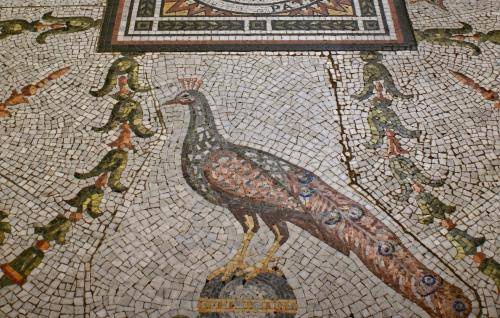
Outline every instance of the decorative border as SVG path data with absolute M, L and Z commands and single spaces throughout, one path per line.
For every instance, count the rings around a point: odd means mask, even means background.
M 257 13 L 250 15 L 248 13 L 244 13 L 236 12 L 228 10 L 228 11 L 221 9 L 215 7 L 209 4 L 203 3 L 206 1 L 201 0 L 197 0 L 197 2 L 200 2 L 200 6 L 211 8 L 219 11 L 223 11 L 228 14 L 224 14 L 223 16 L 228 17 L 235 17 L 233 16 L 242 17 L 280 17 L 284 15 L 287 16 L 291 12 L 297 12 L 315 5 L 324 0 L 310 0 L 311 2 L 306 5 L 303 5 L 299 8 L 282 11 L 278 13 L 270 14 L 265 14 Z M 307 17 L 299 13 L 292 16 L 301 17 Z M 163 8 L 166 0 L 161 0 L 161 7 Z M 338 16 L 354 16 L 354 11 L 352 15 L 347 14 L 343 15 Z M 228 2 L 239 3 L 231 0 L 225 0 Z M 267 4 L 260 4 L 260 6 L 264 6 Z M 166 17 L 162 14 L 159 14 L 163 17 Z M 208 18 L 211 16 L 204 16 Z M 286 2 L 285 0 L 280 2 Z M 347 0 L 352 1 L 354 0 Z M 367 1 L 373 1 L 369 0 Z
M 388 0 L 397 39 L 393 40 L 384 39 L 380 40 L 341 40 L 337 41 L 321 40 L 220 40 L 182 41 L 177 40 L 163 41 L 151 41 L 145 40 L 123 41 L 118 40 L 118 34 L 123 13 L 125 0 L 107 0 L 107 4 L 98 45 L 98 52 L 191 52 L 224 51 L 246 52 L 253 51 L 318 51 L 341 50 L 415 50 L 417 46 L 410 21 L 407 12 L 405 0 Z
M 150 16 L 138 16 L 134 11 L 140 6 L 141 0 L 131 0 L 128 9 L 128 18 L 125 23 L 120 20 L 124 33 L 117 36 L 136 36 L 151 37 L 155 35 L 164 37 L 205 36 L 212 35 L 218 37 L 251 37 L 260 36 L 264 37 L 281 36 L 337 36 L 342 35 L 346 36 L 353 35 L 357 36 L 380 35 L 389 35 L 385 12 L 381 10 L 379 15 L 369 16 L 356 16 L 354 11 L 352 15 L 325 16 L 317 15 L 294 15 L 272 14 L 267 15 L 257 14 L 253 15 L 243 14 L 236 14 L 205 16 L 164 16 L 160 13 L 160 17 Z M 177 28 L 160 30 L 162 25 L 175 23 L 188 25 L 195 21 L 204 21 L 217 22 L 221 24 L 219 30 L 231 31 L 231 33 L 218 33 L 212 34 L 217 28 L 210 30 L 185 29 Z M 278 23 L 285 23 L 292 22 L 322 24 L 317 30 L 311 29 L 291 28 L 280 30 L 274 26 Z M 143 33 L 133 25 L 131 20 L 142 22 L 158 23 L 158 33 Z M 367 28 L 363 30 L 360 26 L 364 22 L 375 22 L 382 27 L 375 30 Z M 342 23 L 351 25 L 339 30 L 344 32 L 355 31 L 359 33 L 339 33 L 331 34 L 335 27 Z M 358 0 L 361 1 L 378 2 L 378 7 L 383 8 L 382 0 Z M 264 26 L 256 27 L 257 22 L 265 22 Z M 249 30 L 245 31 L 245 23 L 248 23 Z M 272 32 L 267 30 L 268 23 L 272 28 Z M 237 39 L 234 41 L 245 42 L 249 40 Z M 224 25 L 229 25 L 233 27 L 224 29 Z M 161 5 L 165 6 L 165 0 L 162 0 Z M 380 33 L 373 33 L 369 31 L 380 31 Z M 182 39 L 177 42 L 187 42 Z M 174 30 L 176 33 L 167 33 Z M 360 33 L 368 30 L 369 33 Z M 271 39 L 268 41 L 281 41 Z M 160 44 L 160 41 L 153 41 Z M 207 41 L 217 41 L 211 39 Z

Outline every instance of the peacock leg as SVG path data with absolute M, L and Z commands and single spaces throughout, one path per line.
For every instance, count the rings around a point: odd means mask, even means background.
M 254 220 L 258 220 L 253 217 L 248 215 L 244 215 L 245 220 L 243 224 L 245 229 L 242 245 L 233 258 L 224 266 L 216 270 L 209 275 L 207 279 L 211 280 L 218 276 L 222 274 L 222 280 L 224 281 L 243 270 L 247 267 L 245 260 L 248 250 L 251 241 L 255 233 L 254 231 L 255 227 L 256 229 Z
M 272 230 L 275 236 L 275 240 L 263 259 L 257 263 L 244 269 L 245 279 L 248 280 L 252 279 L 263 273 L 274 273 L 282 276 L 284 274 L 277 268 L 270 268 L 269 265 L 271 262 L 275 261 L 275 254 L 280 247 L 285 243 L 289 235 L 285 222 L 280 222 L 273 225 Z M 262 218 L 266 221 L 265 217 Z

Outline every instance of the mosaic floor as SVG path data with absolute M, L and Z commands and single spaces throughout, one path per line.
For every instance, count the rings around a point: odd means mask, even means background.
M 500 257 L 500 159 L 500 2 L 493 0 L 410 0 L 399 8 L 409 15 L 419 47 L 414 50 L 355 51 L 310 51 L 305 47 L 293 51 L 209 52 L 149 52 L 140 45 L 117 52 L 97 53 L 110 31 L 105 0 L 2 0 L 0 7 L 0 142 L 0 317 L 179 317 L 282 317 L 500 317 Z M 197 10 L 221 13 L 229 5 L 255 10 L 310 10 L 327 5 L 342 5 L 326 15 L 358 9 L 356 5 L 368 1 L 167 1 L 141 1 L 145 24 L 131 18 L 136 29 L 159 30 L 160 9 L 188 6 L 179 21 Z

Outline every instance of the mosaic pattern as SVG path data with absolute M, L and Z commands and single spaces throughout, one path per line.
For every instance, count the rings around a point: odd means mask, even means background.
M 339 0 L 275 1 L 177 0 L 122 0 L 109 1 L 99 47 L 100 51 L 128 51 L 133 49 L 137 51 L 220 51 L 295 50 L 312 49 L 317 50 L 340 49 L 376 49 L 413 48 L 415 44 L 403 0 Z
M 232 52 L 202 53 L 134 52 L 133 48 L 113 53 L 96 53 L 105 4 L 99 0 L 41 0 L 36 3 L 8 0 L 0 8 L 0 62 L 4 68 L 0 101 L 0 144 L 0 317 L 10 317 L 373 317 L 498 317 L 500 280 L 498 196 L 499 84 L 499 5 L 492 1 L 470 5 L 470 1 L 407 1 L 418 44 L 417 51 Z M 199 1 L 189 8 L 203 13 L 202 19 L 223 9 L 226 1 Z M 294 1 L 298 16 L 311 8 L 308 1 Z M 142 15 L 151 14 L 150 1 L 139 1 Z M 331 3 L 347 8 L 342 1 Z

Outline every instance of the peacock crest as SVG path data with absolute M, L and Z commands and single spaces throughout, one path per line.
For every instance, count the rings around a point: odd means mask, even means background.
M 178 80 L 184 90 L 199 90 L 200 88 L 203 84 L 203 80 L 199 78 L 195 77 L 189 77 L 185 78 L 179 78 Z

